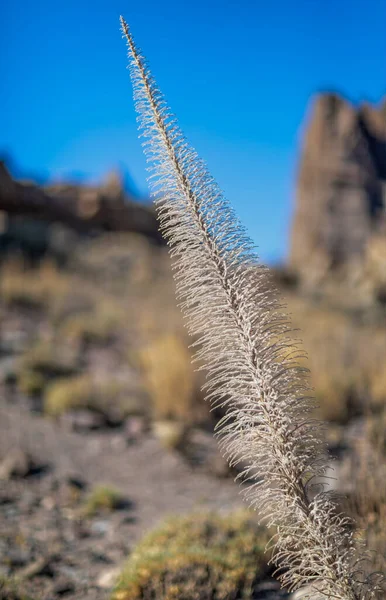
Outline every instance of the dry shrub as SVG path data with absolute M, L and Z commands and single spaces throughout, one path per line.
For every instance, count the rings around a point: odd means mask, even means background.
M 194 406 L 196 389 L 194 372 L 189 351 L 185 341 L 173 334 L 164 334 L 154 339 L 139 351 L 139 360 L 143 369 L 146 384 L 151 400 L 154 419 L 179 420 L 187 422 L 192 421 L 195 410 Z
M 291 294 L 287 299 L 292 313 L 295 326 L 301 330 L 301 337 L 306 351 L 309 356 L 307 363 L 311 371 L 312 383 L 319 406 L 319 414 L 324 420 L 345 423 L 351 418 L 365 413 L 369 410 L 379 410 L 386 402 L 386 382 L 384 364 L 386 353 L 386 329 L 375 324 L 359 322 L 353 314 L 335 309 L 330 306 L 314 304 L 309 300 Z
M 67 379 L 59 380 L 51 384 L 47 390 L 44 401 L 44 410 L 46 414 L 55 417 L 74 409 L 85 408 L 95 404 L 95 399 L 93 393 L 93 384 L 91 378 L 84 375 Z
M 57 417 L 72 410 L 89 409 L 104 415 L 109 419 L 131 415 L 144 414 L 147 408 L 143 398 L 139 395 L 132 392 L 127 385 L 112 379 L 100 381 L 96 381 L 90 376 L 85 374 L 74 377 L 55 381 L 47 388 L 44 400 L 44 410 L 47 415 Z
M 149 534 L 142 540 L 130 557 L 113 594 L 113 600 L 148 600 L 156 598 L 160 600 L 213 600 L 251 599 L 255 582 L 268 573 L 267 560 L 264 550 L 268 534 L 258 526 L 252 514 L 246 511 L 241 511 L 227 516 L 212 514 L 198 514 L 171 519 Z

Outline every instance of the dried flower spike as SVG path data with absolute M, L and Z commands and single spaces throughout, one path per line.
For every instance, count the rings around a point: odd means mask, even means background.
M 345 517 L 336 516 L 333 502 L 323 489 L 312 492 L 314 478 L 322 476 L 325 459 L 323 448 L 315 431 L 315 424 L 308 416 L 310 409 L 307 375 L 297 364 L 298 350 L 289 335 L 289 323 L 281 308 L 265 267 L 259 264 L 253 245 L 204 163 L 186 141 L 133 38 L 125 20 L 121 17 L 122 30 L 127 40 L 135 102 L 145 153 L 150 165 L 152 188 L 156 201 L 161 229 L 170 246 L 176 272 L 177 291 L 190 333 L 198 340 L 196 357 L 207 371 L 207 396 L 213 407 L 223 407 L 225 415 L 218 425 L 217 433 L 222 451 L 231 464 L 241 464 L 246 500 L 263 515 L 268 525 L 276 527 L 277 534 L 272 541 L 274 561 L 281 583 L 291 591 L 307 585 L 328 598 L 343 600 L 362 600 L 375 597 L 376 587 L 359 581 L 358 570 L 359 557 L 355 552 L 351 536 L 347 531 Z

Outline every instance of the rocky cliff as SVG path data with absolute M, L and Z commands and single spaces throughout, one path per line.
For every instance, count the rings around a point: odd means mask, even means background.
M 6 167 L 5 163 L 0 161 L 0 251 L 10 245 L 14 247 L 19 242 L 32 247 L 30 242 L 34 237 L 34 243 L 39 245 L 39 253 L 45 250 L 47 234 L 55 234 L 60 228 L 81 235 L 108 232 L 132 232 L 142 234 L 153 242 L 163 243 L 159 232 L 154 208 L 150 205 L 140 203 L 124 191 L 123 183 L 118 173 L 113 172 L 99 185 L 86 185 L 66 183 L 41 186 L 28 182 L 14 180 Z
M 330 280 L 334 274 L 343 279 L 356 278 L 360 272 L 362 278 L 376 280 L 376 285 L 381 286 L 386 283 L 386 99 L 377 108 L 366 103 L 356 107 L 336 94 L 321 94 L 312 101 L 304 132 L 296 194 L 296 205 L 292 230 L 289 260 L 290 267 L 297 273 L 305 287 L 314 288 Z

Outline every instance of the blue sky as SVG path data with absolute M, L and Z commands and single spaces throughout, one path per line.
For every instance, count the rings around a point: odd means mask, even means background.
M 0 154 L 11 156 L 19 172 L 28 176 L 56 179 L 72 176 L 99 181 L 110 168 L 118 166 L 128 171 L 139 193 L 147 195 L 145 164 L 138 140 L 124 44 L 119 31 L 118 16 L 122 13 L 130 23 L 137 42 L 146 54 L 153 72 L 188 138 L 202 156 L 249 230 L 264 260 L 271 262 L 283 261 L 288 245 L 288 231 L 292 210 L 301 125 L 312 93 L 325 89 L 339 91 L 356 103 L 363 98 L 377 103 L 386 89 L 386 2 L 382 0 L 199 0 L 189 1 L 165 0 L 108 0 L 67 0 L 59 3 L 46 0 L 8 0 L 0 10 L 0 64 L 3 92 L 0 97 Z

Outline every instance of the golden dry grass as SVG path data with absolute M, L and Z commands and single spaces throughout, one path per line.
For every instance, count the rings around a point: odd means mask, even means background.
M 175 335 L 166 334 L 152 340 L 139 351 L 139 359 L 142 365 L 147 388 L 152 402 L 153 411 L 155 419 L 172 419 L 188 421 L 192 417 L 195 386 L 193 366 L 191 364 L 191 358 L 185 341 Z
M 299 296 L 292 295 L 287 298 L 294 325 L 301 330 L 297 335 L 301 338 L 309 359 L 305 362 L 311 371 L 311 380 L 319 406 L 319 416 L 325 420 L 345 423 L 354 416 L 374 410 L 381 410 L 386 404 L 386 380 L 384 367 L 386 354 L 386 328 L 377 324 L 367 324 L 358 322 L 355 315 L 326 306 L 318 306 Z

